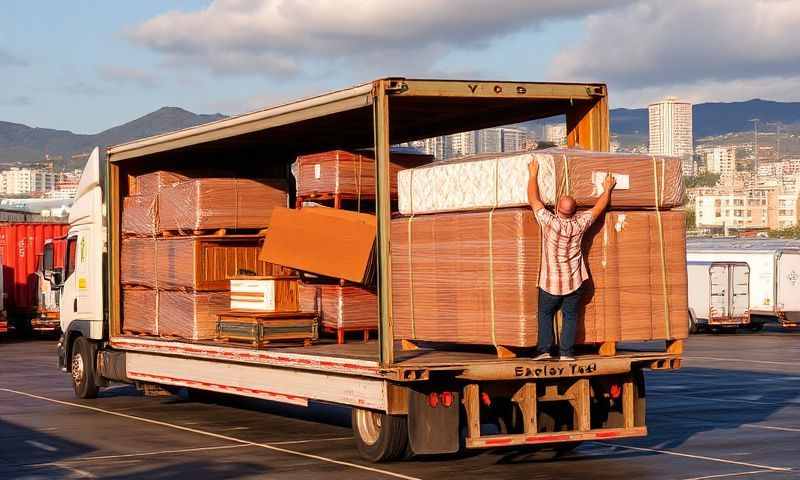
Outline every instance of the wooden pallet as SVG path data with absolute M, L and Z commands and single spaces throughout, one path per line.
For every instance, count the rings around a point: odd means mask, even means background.
M 245 229 L 223 228 L 216 229 L 205 229 L 183 230 L 161 230 L 160 232 L 161 236 L 168 237 L 191 236 L 216 236 L 239 235 L 265 235 L 268 229 Z
M 235 342 L 249 344 L 255 348 L 261 348 L 273 343 L 301 342 L 305 346 L 309 346 L 318 338 L 317 327 L 318 318 L 316 312 L 255 312 L 231 310 L 217 315 L 217 329 L 216 342 Z
M 536 349 L 528 348 L 498 345 L 471 345 L 448 343 L 424 342 L 428 346 L 439 347 L 444 350 L 458 350 L 459 347 L 479 348 L 481 347 L 494 348 L 497 358 L 502 359 L 514 358 L 528 356 L 535 352 Z M 409 339 L 400 339 L 400 351 L 410 351 L 417 350 L 421 348 L 418 341 Z
M 594 346 L 596 349 L 596 353 L 601 356 L 610 357 L 615 356 L 617 351 L 617 342 L 604 342 Z M 674 355 L 680 355 L 683 351 L 683 339 L 674 339 L 672 340 L 667 340 L 665 346 L 665 352 Z
M 323 326 L 323 332 L 331 334 L 335 334 L 337 339 L 337 344 L 342 344 L 346 343 L 346 333 L 359 332 L 362 334 L 364 343 L 368 342 L 370 338 L 371 332 L 377 332 L 377 328 L 351 328 L 337 327 Z

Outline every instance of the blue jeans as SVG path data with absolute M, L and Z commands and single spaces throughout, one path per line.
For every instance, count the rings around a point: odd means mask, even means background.
M 554 342 L 554 315 L 561 308 L 563 318 L 561 335 L 559 346 L 560 356 L 572 356 L 576 335 L 578 312 L 584 286 L 582 285 L 577 290 L 566 295 L 552 295 L 540 288 L 538 298 L 538 353 L 550 352 Z

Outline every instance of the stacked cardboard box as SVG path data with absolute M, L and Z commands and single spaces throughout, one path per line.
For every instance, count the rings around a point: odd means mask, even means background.
M 376 293 L 352 285 L 320 285 L 320 290 L 322 321 L 323 327 L 336 330 L 341 329 L 346 331 L 359 330 L 368 330 L 377 328 L 377 315 L 378 307 Z
M 527 186 L 529 161 L 552 161 L 555 166 L 538 178 L 542 190 L 549 187 L 551 204 L 564 183 L 571 186 L 563 192 L 574 194 L 580 205 L 592 205 L 599 194 L 596 183 L 609 171 L 619 176 L 620 190 L 613 193 L 611 207 L 623 206 L 627 210 L 607 212 L 584 237 L 584 250 L 591 276 L 581 309 L 577 341 L 586 344 L 610 342 L 685 338 L 687 327 L 684 212 L 660 210 L 676 203 L 683 193 L 679 159 L 591 153 L 562 150 L 486 157 L 400 172 L 400 206 L 413 215 L 392 220 L 392 249 L 393 317 L 396 338 L 446 342 L 531 347 L 537 342 L 537 315 L 538 277 L 541 260 L 541 233 L 530 208 L 512 208 L 527 201 Z M 559 162 L 566 170 L 557 175 Z M 497 180 L 483 184 L 486 177 Z M 507 158 L 518 157 L 510 165 Z
M 294 166 L 297 186 L 297 195 L 301 197 L 311 197 L 317 195 L 334 195 L 339 194 L 365 198 L 375 198 L 375 163 L 373 153 L 364 151 L 358 152 L 335 150 L 309 155 L 299 156 Z M 392 197 L 397 197 L 397 174 L 401 170 L 426 164 L 434 161 L 432 156 L 413 153 L 404 153 L 392 151 L 390 161 L 390 180 Z

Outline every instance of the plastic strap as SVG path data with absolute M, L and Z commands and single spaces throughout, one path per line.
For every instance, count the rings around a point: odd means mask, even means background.
M 659 249 L 661 264 L 662 291 L 664 302 L 665 334 L 667 339 L 671 338 L 670 325 L 669 296 L 667 282 L 666 259 L 664 236 L 663 225 L 661 215 L 660 205 L 662 201 L 663 191 L 659 193 L 659 185 L 657 169 L 657 161 L 655 156 L 651 156 L 653 164 L 653 174 L 655 194 L 655 207 L 659 238 Z M 664 162 L 662 158 L 662 170 Z
M 357 179 L 357 183 L 356 187 L 357 191 L 357 212 L 361 213 L 361 193 L 362 171 L 362 161 L 363 155 L 359 154 L 358 156 Z M 377 158 L 374 165 L 377 170 Z
M 494 190 L 495 198 L 494 204 L 489 213 L 488 220 L 488 237 L 489 243 L 488 247 L 489 269 L 489 280 L 491 336 L 493 346 L 497 347 L 496 332 L 496 317 L 494 269 L 493 242 L 493 215 L 498 204 L 499 168 L 499 160 L 495 161 L 495 186 Z
M 559 198 L 564 195 L 569 195 L 571 191 L 570 177 L 569 173 L 568 162 L 568 157 L 565 151 L 562 155 L 562 166 L 563 172 L 561 185 L 559 187 L 556 192 L 556 198 L 553 200 L 557 203 Z
M 413 242 L 412 231 L 412 224 L 414 217 L 412 207 L 412 213 L 408 220 L 407 229 L 408 258 L 409 282 L 409 295 L 410 307 L 411 333 L 412 339 L 416 339 L 415 320 L 414 310 L 415 312 L 414 297 L 413 270 L 412 240 Z M 413 207 L 413 188 L 411 188 L 409 198 Z M 414 171 L 412 168 L 410 175 L 410 182 L 413 186 L 413 177 Z

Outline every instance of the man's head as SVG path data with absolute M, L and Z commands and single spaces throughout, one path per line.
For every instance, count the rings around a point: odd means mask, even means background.
M 575 199 L 571 196 L 566 195 L 559 198 L 556 208 L 556 212 L 560 217 L 564 218 L 568 218 L 572 217 L 575 213 L 577 206 Z

